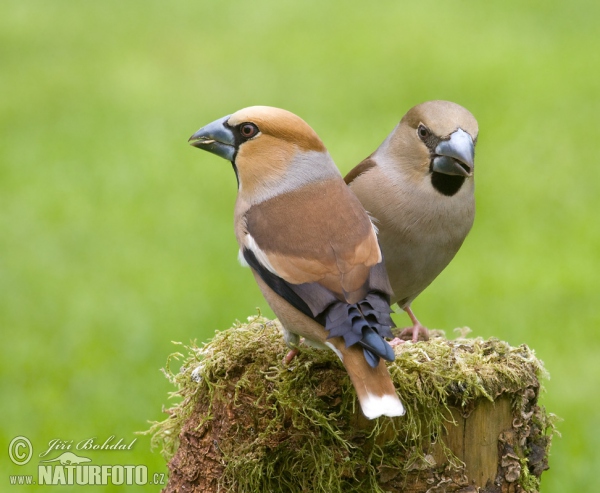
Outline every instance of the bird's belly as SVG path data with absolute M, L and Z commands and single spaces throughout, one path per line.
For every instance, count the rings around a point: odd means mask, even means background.
M 462 242 L 452 244 L 434 237 L 422 239 L 408 238 L 401 239 L 396 235 L 392 238 L 386 238 L 382 236 L 380 240 L 391 285 L 394 292 L 393 301 L 398 303 L 401 307 L 405 307 L 435 279 L 454 257 Z
M 286 301 L 272 290 L 253 269 L 253 274 L 258 285 L 265 299 L 281 323 L 286 344 L 290 345 L 290 343 L 294 345 L 298 343 L 299 336 L 304 338 L 309 345 L 320 348 L 325 348 L 328 334 L 324 327 L 315 321 L 294 308 Z

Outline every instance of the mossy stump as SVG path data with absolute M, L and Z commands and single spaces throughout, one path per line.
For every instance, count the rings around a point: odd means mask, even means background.
M 347 374 L 333 352 L 304 348 L 288 367 L 281 363 L 286 351 L 277 323 L 258 316 L 217 334 L 203 348 L 187 347 L 188 355 L 173 355 L 186 360 L 178 373 L 165 372 L 178 389 L 173 395 L 182 397 L 181 402 L 167 411 L 169 418 L 153 425 L 154 443 L 160 445 L 169 462 L 170 476 L 165 492 L 429 492 L 473 492 L 492 493 L 538 491 L 541 473 L 548 468 L 547 458 L 554 427 L 554 416 L 538 405 L 540 378 L 546 375 L 542 363 L 526 345 L 514 348 L 496 339 L 467 339 L 463 336 L 451 341 L 437 335 L 428 341 L 396 346 L 396 361 L 388 367 L 407 412 L 404 417 L 367 420 L 361 413 Z

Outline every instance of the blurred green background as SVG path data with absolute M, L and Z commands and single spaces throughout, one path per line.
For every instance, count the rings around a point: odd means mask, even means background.
M 134 435 L 159 418 L 171 387 L 159 371 L 175 348 L 170 341 L 207 340 L 215 331 L 255 313 L 256 306 L 271 316 L 248 270 L 239 267 L 232 225 L 236 183 L 228 163 L 187 145 L 187 138 L 202 125 L 245 106 L 261 104 L 283 107 L 302 116 L 321 136 L 343 173 L 372 152 L 411 106 L 429 99 L 449 99 L 465 106 L 479 119 L 480 135 L 477 151 L 477 215 L 475 226 L 455 261 L 413 305 L 422 322 L 452 334 L 453 327 L 469 325 L 477 336 L 493 336 L 534 347 L 552 375 L 542 402 L 564 420 L 552 449 L 549 471 L 542 476 L 542 492 L 600 491 L 599 468 L 600 345 L 598 304 L 600 243 L 599 213 L 598 116 L 600 109 L 600 3 L 591 1 L 417 2 L 301 1 L 213 2 L 5 0 L 0 8 L 0 390 L 0 484 L 8 486 L 8 474 L 35 474 L 39 455 L 53 438 L 77 442 L 85 438 L 137 440 L 131 451 L 93 452 L 94 464 L 146 464 L 150 473 L 167 471 L 161 455 L 150 451 L 149 437 Z M 7 458 L 8 443 L 19 434 L 28 437 L 34 445 L 34 461 L 17 468 Z M 112 490 L 157 490 L 156 486 L 129 488 L 115 486 Z M 398 324 L 408 324 L 408 317 L 399 313 Z

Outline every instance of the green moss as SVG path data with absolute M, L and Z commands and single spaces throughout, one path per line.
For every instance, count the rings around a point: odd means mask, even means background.
M 491 400 L 504 393 L 512 395 L 515 416 L 530 410 L 532 395 L 524 396 L 526 390 L 537 399 L 540 378 L 547 376 L 543 364 L 527 346 L 512 347 L 496 339 L 466 339 L 464 333 L 451 342 L 439 335 L 426 342 L 404 344 L 396 348 L 396 361 L 388 366 L 396 388 L 408 411 L 402 418 L 383 418 L 370 422 L 360 418 L 355 393 L 344 369 L 332 352 L 305 347 L 289 366 L 282 365 L 282 359 L 286 352 L 277 321 L 270 321 L 260 316 L 249 317 L 248 323 L 236 323 L 231 329 L 216 333 L 211 341 L 199 348 L 194 345 L 184 347 L 186 354 L 176 353 L 169 358 L 165 374 L 178 390 L 171 395 L 182 400 L 169 411 L 169 418 L 152 426 L 153 442 L 169 460 L 177 450 L 179 434 L 184 426 L 199 430 L 208 424 L 219 427 L 218 449 L 223 459 L 221 485 L 232 491 L 323 491 L 382 491 L 378 483 L 384 475 L 403 477 L 411 470 L 424 468 L 430 460 L 431 444 L 438 442 L 451 467 L 459 468 L 462 464 L 439 439 L 451 422 L 450 406 L 466 412 L 481 398 Z M 552 417 L 541 408 L 536 417 L 536 428 L 545 438 L 548 447 L 553 429 Z M 537 489 L 537 477 L 529 474 L 526 458 L 522 464 L 521 483 L 527 492 Z M 175 359 L 184 362 L 177 374 L 168 369 Z

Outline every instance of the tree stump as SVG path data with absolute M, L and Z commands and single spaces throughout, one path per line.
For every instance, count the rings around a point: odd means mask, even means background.
M 548 468 L 547 458 L 554 427 L 554 417 L 537 404 L 541 378 L 546 374 L 542 363 L 525 344 L 516 348 L 496 339 L 467 339 L 463 336 L 451 341 L 439 336 L 426 342 L 408 343 L 396 347 L 396 361 L 388 365 L 395 385 L 408 413 L 403 417 L 368 420 L 361 414 L 356 396 L 344 368 L 333 353 L 305 347 L 289 367 L 281 363 L 286 351 L 277 323 L 258 316 L 219 333 L 202 348 L 188 347 L 183 366 L 177 374 L 166 371 L 182 401 L 167 411 L 169 418 L 152 426 L 153 443 L 160 445 L 169 462 L 170 476 L 165 492 L 408 492 L 475 492 L 488 493 L 538 491 L 541 473 Z

